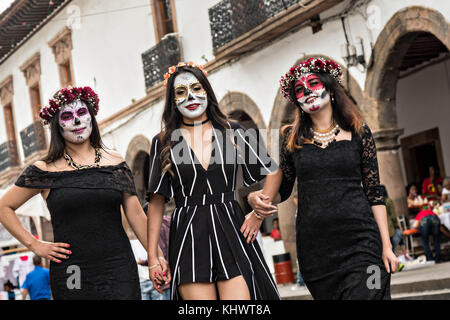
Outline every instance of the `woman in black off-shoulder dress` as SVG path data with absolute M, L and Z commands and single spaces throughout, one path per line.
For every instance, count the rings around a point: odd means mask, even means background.
M 50 260 L 50 282 L 53 298 L 57 300 L 77 299 L 84 300 L 141 299 L 137 266 L 128 237 L 122 225 L 121 207 L 131 227 L 142 244 L 147 246 L 146 217 L 137 198 L 132 174 L 126 163 L 118 153 L 104 149 L 95 118 L 98 108 L 98 97 L 89 87 L 82 88 L 69 88 L 58 91 L 50 102 L 50 107 L 43 108 L 40 115 L 45 125 L 50 123 L 51 139 L 49 151 L 45 159 L 27 167 L 19 177 L 13 187 L 1 198 L 0 213 L 0 221 L 12 235 L 36 254 Z M 15 215 L 14 210 L 39 192 L 45 200 L 51 216 L 54 242 L 47 242 L 35 239 L 30 233 L 23 228 Z

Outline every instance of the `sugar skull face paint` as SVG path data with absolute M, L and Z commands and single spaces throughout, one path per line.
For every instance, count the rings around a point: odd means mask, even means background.
M 199 81 L 194 74 L 187 72 L 178 74 L 174 80 L 174 95 L 177 108 L 183 116 L 188 118 L 193 119 L 200 117 L 206 110 L 208 102 L 207 101 L 207 94 L 201 83 Z
M 76 100 L 71 103 L 65 105 L 61 108 L 58 121 L 62 131 L 61 132 L 64 139 L 70 142 L 75 143 L 81 143 L 87 140 L 90 136 L 92 132 L 92 119 L 90 114 L 88 108 L 84 102 L 80 100 Z
M 330 102 L 330 95 L 328 91 L 325 87 L 320 79 L 317 75 L 312 73 L 302 75 L 300 79 L 296 81 L 295 86 L 295 92 L 297 100 L 302 110 L 308 113 L 315 113 L 320 110 Z

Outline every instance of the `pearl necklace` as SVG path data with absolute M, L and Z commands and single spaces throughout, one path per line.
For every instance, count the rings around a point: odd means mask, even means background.
M 340 131 L 339 126 L 337 123 L 333 122 L 333 123 L 328 129 L 324 130 L 319 130 L 312 128 L 311 129 L 311 130 L 313 134 L 313 143 L 319 146 L 326 145 L 327 145 L 335 141 L 336 141 L 336 137 L 339 133 Z

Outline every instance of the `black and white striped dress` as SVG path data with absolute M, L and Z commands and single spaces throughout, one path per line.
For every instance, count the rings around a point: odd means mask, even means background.
M 147 201 L 152 193 L 163 195 L 167 201 L 173 196 L 177 207 L 172 214 L 169 248 L 169 262 L 172 274 L 171 299 L 180 299 L 177 288 L 182 283 L 204 282 L 211 283 L 242 275 L 246 281 L 252 299 L 279 299 L 279 293 L 265 261 L 261 250 L 257 242 L 248 244 L 240 230 L 245 218 L 242 210 L 235 198 L 236 177 L 238 165 L 243 165 L 243 176 L 244 184 L 249 185 L 261 180 L 269 173 L 275 170 L 276 166 L 268 155 L 263 142 L 259 143 L 256 139 L 236 123 L 230 123 L 231 130 L 224 131 L 213 126 L 211 161 L 206 171 L 185 139 L 181 134 L 170 151 L 173 175 L 168 172 L 162 174 L 160 154 L 162 149 L 159 134 L 153 138 L 150 156 L 150 175 Z

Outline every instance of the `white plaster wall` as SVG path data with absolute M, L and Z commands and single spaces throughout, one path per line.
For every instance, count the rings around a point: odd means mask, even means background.
M 48 100 L 60 87 L 60 81 L 57 67 L 53 53 L 48 43 L 57 34 L 71 21 L 73 46 L 72 57 L 75 85 L 80 86 L 88 85 L 94 88 L 99 95 L 100 101 L 99 120 L 124 108 L 131 104 L 132 99 L 139 99 L 145 95 L 145 87 L 142 63 L 141 53 L 155 45 L 155 39 L 150 4 L 150 0 L 75 0 L 59 13 L 11 56 L 0 65 L 0 82 L 12 73 L 14 89 L 14 111 L 19 148 L 23 160 L 23 156 L 20 140 L 20 131 L 32 123 L 32 119 L 29 92 L 24 76 L 19 67 L 36 53 L 40 51 L 41 61 L 41 96 L 43 104 L 47 104 Z M 0 144 L 7 140 L 3 112 L 0 112 Z
M 40 51 L 42 72 L 41 81 L 44 104 L 59 87 L 59 77 L 53 54 L 47 43 L 65 26 L 68 17 L 74 14 L 69 8 L 79 8 L 82 17 L 80 27 L 72 30 L 74 75 L 76 85 L 90 85 L 96 89 L 100 97 L 98 121 L 130 105 L 132 99 L 139 99 L 146 95 L 142 66 L 141 53 L 155 45 L 155 39 L 150 4 L 150 0 L 74 0 L 71 5 L 60 13 L 0 66 L 0 81 L 10 74 L 14 77 L 14 102 L 17 134 L 31 123 L 30 101 L 24 77 L 18 68 L 36 52 Z M 246 94 L 260 107 L 264 122 L 268 125 L 281 76 L 303 55 L 324 54 L 343 64 L 339 47 L 345 40 L 340 19 L 324 24 L 320 32 L 313 35 L 310 26 L 288 35 L 257 51 L 229 64 L 210 74 L 209 78 L 219 100 L 229 91 L 238 91 Z M 209 24 L 208 9 L 220 0 L 175 0 L 177 26 L 181 40 L 184 60 L 204 63 L 203 55 L 210 61 L 213 57 L 211 34 Z M 363 15 L 355 12 L 349 19 L 349 35 L 351 43 L 359 36 L 364 39 L 367 62 L 370 56 L 370 42 L 375 42 L 378 35 L 390 18 L 398 11 L 409 6 L 419 5 L 439 11 L 446 17 L 450 17 L 450 1 L 432 0 L 373 0 L 371 4 L 369 15 L 373 22 L 369 25 Z M 150 140 L 159 130 L 163 102 L 158 102 L 132 120 L 124 119 L 104 130 L 105 141 L 109 142 L 124 155 L 129 142 L 136 134 L 145 134 Z M 363 90 L 366 73 L 352 67 L 350 72 Z M 349 0 L 322 13 L 321 17 L 326 18 L 343 9 Z M 3 117 L 0 112 L 0 142 L 6 140 Z M 132 8 L 124 11 L 116 11 L 121 8 Z
M 450 171 L 450 59 L 438 64 L 432 65 L 398 81 L 397 87 L 396 106 L 399 127 L 404 129 L 404 134 L 400 137 L 406 137 L 438 126 L 439 130 L 444 161 L 445 171 L 448 175 Z M 401 162 L 402 167 L 405 165 Z

